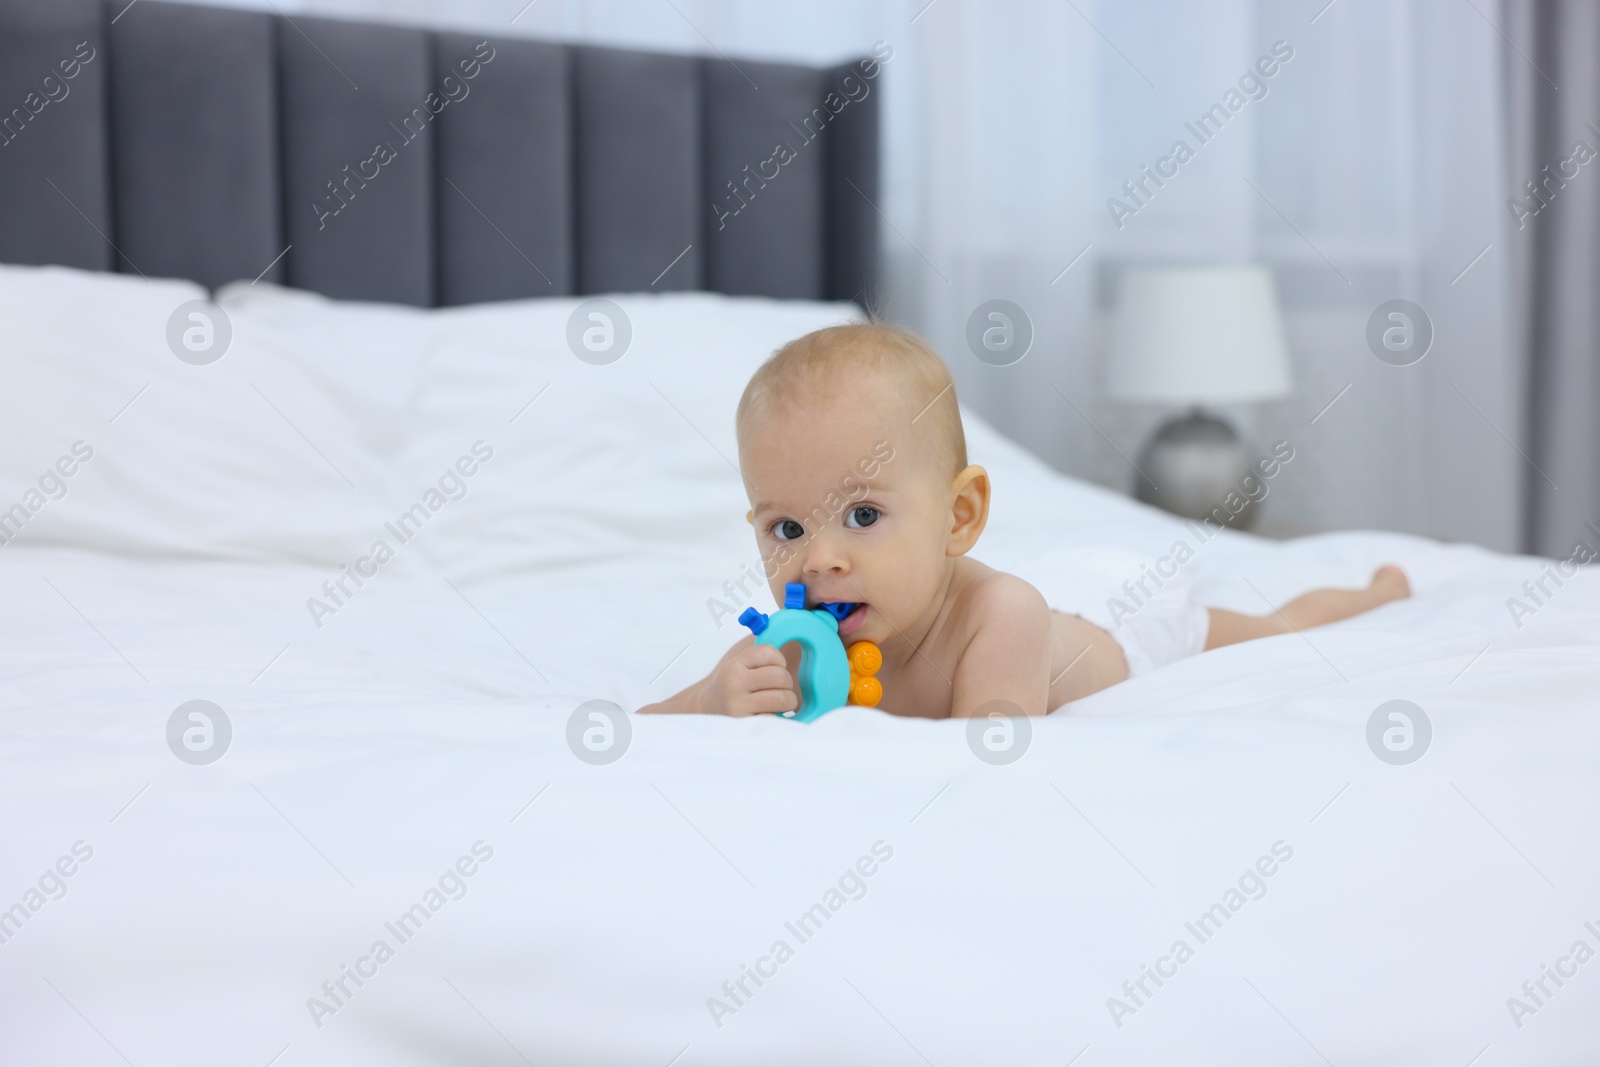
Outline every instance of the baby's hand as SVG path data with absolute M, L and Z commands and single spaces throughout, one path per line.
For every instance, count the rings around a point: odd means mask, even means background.
M 746 648 L 730 650 L 710 678 L 705 693 L 705 712 L 740 717 L 798 710 L 798 696 L 782 651 L 770 645 L 753 643 Z

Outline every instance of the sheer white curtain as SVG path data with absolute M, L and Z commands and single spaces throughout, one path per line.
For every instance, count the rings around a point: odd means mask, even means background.
M 1262 528 L 1292 533 L 1365 525 L 1516 548 L 1523 481 L 1521 376 L 1507 338 L 1504 126 L 1497 8 L 1442 0 L 1175 0 L 1013 0 L 534 0 L 278 0 L 282 11 L 381 17 L 652 48 L 821 62 L 865 52 L 879 39 L 896 49 L 882 79 L 886 148 L 881 231 L 886 269 L 883 312 L 924 332 L 952 364 L 964 401 L 1062 470 L 1123 489 L 1132 486 L 1130 459 L 1166 411 L 1126 408 L 1102 397 L 1105 325 L 1123 268 L 1133 264 L 1260 261 L 1273 265 L 1284 303 L 1297 383 L 1289 400 L 1227 412 L 1260 447 L 1285 438 L 1297 451 L 1262 509 Z M 966 347 L 966 321 L 979 304 L 1000 297 L 1023 307 L 1035 329 L 1031 352 L 1009 368 L 984 365 Z M 1432 350 L 1412 367 L 1380 363 L 1365 342 L 1368 315 L 1396 297 L 1422 305 L 1435 327 Z M 1122 190 L 1181 141 L 1195 154 L 1136 204 Z M 1243 103 L 1204 144 L 1186 128 L 1233 89 Z M 1278 46 L 1273 75 L 1240 84 Z M 1114 218 L 1111 197 L 1137 210 Z

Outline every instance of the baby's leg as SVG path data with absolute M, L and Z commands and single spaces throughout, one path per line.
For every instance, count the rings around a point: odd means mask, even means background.
M 1341 620 L 1370 610 L 1390 601 L 1410 596 L 1409 583 L 1403 571 L 1393 564 L 1385 564 L 1378 569 L 1367 587 L 1354 590 L 1326 588 L 1314 590 L 1292 600 L 1279 609 L 1267 615 L 1255 616 L 1209 607 L 1210 624 L 1205 646 L 1207 650 L 1252 639 L 1297 631 Z

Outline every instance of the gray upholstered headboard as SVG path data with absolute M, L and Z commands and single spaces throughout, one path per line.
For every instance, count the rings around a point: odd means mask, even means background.
M 135 0 L 0 0 L 0 262 L 70 266 L 193 279 L 209 287 L 255 276 L 337 297 L 430 305 L 590 292 L 701 289 L 789 298 L 864 300 L 874 288 L 878 143 L 876 64 L 869 59 L 829 69 L 650 53 Z

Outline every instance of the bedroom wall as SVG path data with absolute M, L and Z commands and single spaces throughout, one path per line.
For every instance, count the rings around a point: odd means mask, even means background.
M 1105 325 L 1123 268 L 1142 263 L 1259 260 L 1275 266 L 1293 352 L 1297 391 L 1288 400 L 1227 412 L 1263 448 L 1279 438 L 1301 444 L 1293 478 L 1282 480 L 1260 513 L 1262 531 L 1289 534 L 1357 526 L 1394 529 L 1515 550 L 1527 463 L 1522 457 L 1522 377 L 1506 335 L 1500 38 L 1487 16 L 1466 5 L 1348 0 L 1326 7 L 1275 0 L 982 4 L 975 0 L 671 0 L 234 0 L 283 12 L 370 17 L 688 52 L 823 62 L 866 51 L 879 39 L 896 49 L 884 75 L 883 311 L 924 331 L 951 363 L 966 402 L 1061 470 L 1125 491 L 1132 484 L 1129 460 L 1168 412 L 1109 403 L 1101 394 Z M 1106 202 L 1279 40 L 1295 53 L 1268 85 L 1150 206 L 1115 224 Z M 1380 364 L 1365 347 L 1365 322 L 1376 305 L 1398 296 L 1423 304 L 1438 330 L 1433 352 L 1407 369 Z M 966 350 L 965 323 L 979 303 L 1000 296 L 1022 305 L 1036 329 L 1033 351 L 1012 368 L 986 367 Z

